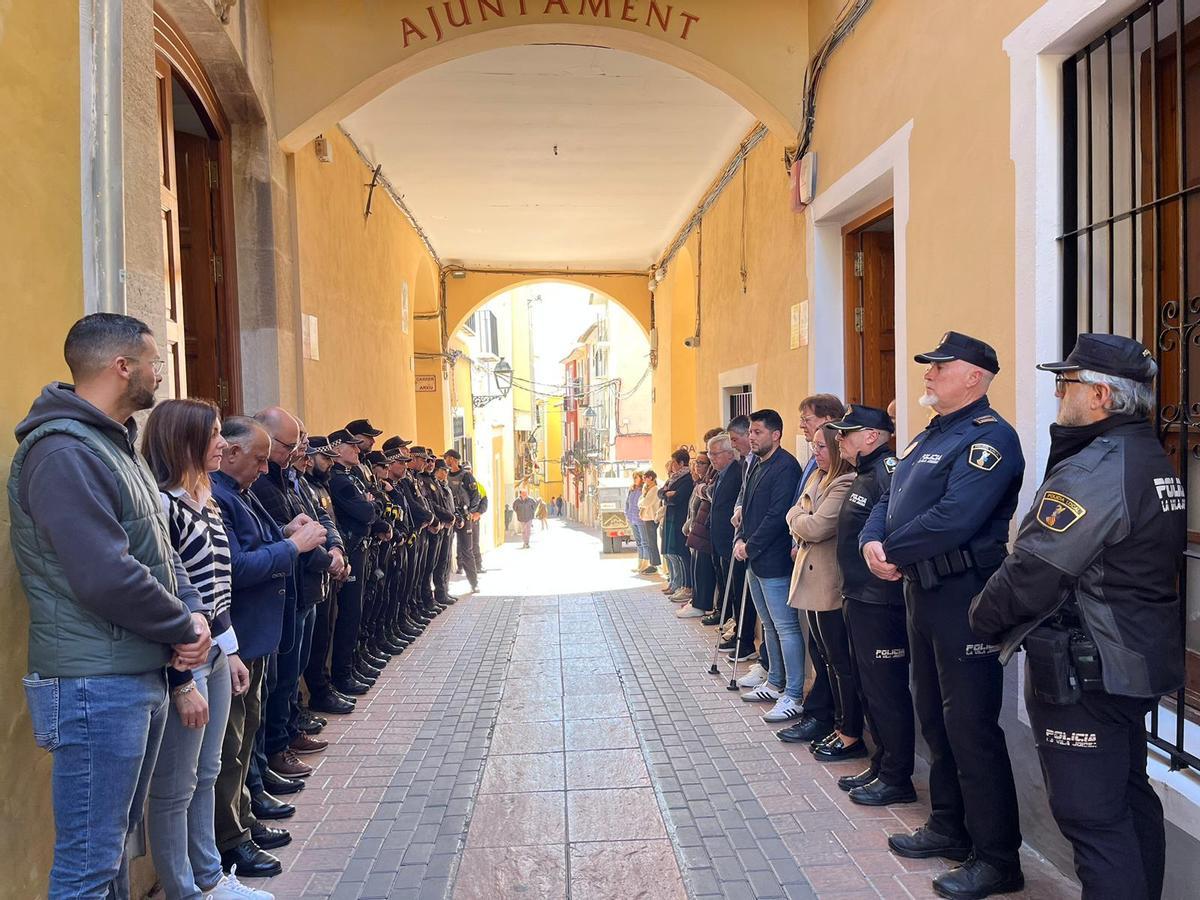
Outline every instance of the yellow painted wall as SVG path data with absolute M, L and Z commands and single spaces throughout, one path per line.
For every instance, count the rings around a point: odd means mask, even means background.
M 540 487 L 540 496 L 548 502 L 564 494 L 564 488 L 561 461 L 563 450 L 563 398 L 558 397 L 541 399 L 538 404 L 542 407 L 543 425 L 539 437 L 539 458 L 544 460 L 543 482 Z
M 450 406 L 462 408 L 464 415 L 464 433 L 468 439 L 474 434 L 475 427 L 474 418 L 473 394 L 471 380 L 471 364 L 465 356 L 459 358 L 454 367 L 453 384 L 450 400 Z M 459 337 L 452 337 L 448 346 L 452 352 L 456 350 L 464 354 L 469 354 L 469 349 Z M 452 446 L 452 442 L 446 445 L 446 450 Z M 454 438 L 452 429 L 450 438 Z
M 508 360 L 512 367 L 513 375 L 512 400 L 515 424 L 520 418 L 529 422 L 530 430 L 533 424 L 534 394 L 531 388 L 533 377 L 532 355 L 530 341 L 530 312 L 527 300 L 536 292 L 532 289 L 524 288 L 513 292 L 510 303 L 511 353 Z
M 376 190 L 371 217 L 364 218 L 367 169 L 343 135 L 335 130 L 325 134 L 333 146 L 333 163 L 321 163 L 309 145 L 294 156 L 298 286 L 302 314 L 317 315 L 320 360 L 304 360 L 304 417 L 311 433 L 326 433 L 357 417 L 367 417 L 386 434 L 398 433 L 411 438 L 417 432 L 418 406 L 414 402 L 414 372 L 410 367 L 417 329 L 436 328 L 436 323 L 411 321 L 412 313 L 437 308 L 437 282 L 429 256 L 405 217 L 382 190 Z M 403 283 L 408 282 L 410 317 L 406 334 L 401 315 Z M 424 397 L 443 398 L 442 392 Z
M 63 4 L 51 16 L 39 3 L 0 4 L 0 107 L 5 113 L 5 128 L 0 131 L 0 197 L 4 197 L 0 233 L 4 262 L 0 269 L 4 327 L 0 331 L 0 355 L 7 370 L 0 393 L 0 473 L 6 481 L 15 445 L 13 430 L 44 383 L 69 377 L 60 351 L 67 329 L 83 312 L 80 187 L 78 4 Z M 0 779 L 0 870 L 5 874 L 2 895 L 21 898 L 43 895 L 52 857 L 53 835 L 49 778 L 51 757 L 34 745 L 20 678 L 26 674 L 27 606 L 8 547 L 8 502 L 0 504 L 0 632 L 6 636 L 7 650 L 0 665 L 0 735 L 3 741 L 5 778 Z

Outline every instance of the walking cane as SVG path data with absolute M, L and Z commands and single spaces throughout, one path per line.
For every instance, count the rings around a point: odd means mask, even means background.
M 732 674 L 726 690 L 735 691 L 739 690 L 737 683 L 737 676 L 738 658 L 740 654 L 740 641 L 744 616 L 744 613 L 748 590 L 749 578 L 747 577 L 743 584 L 743 588 L 737 621 Z
M 735 561 L 731 558 L 725 587 L 723 595 L 717 630 L 717 637 L 712 662 L 710 666 L 709 673 L 714 675 L 719 673 L 717 661 L 722 641 L 721 635 L 727 609 L 733 571 L 733 564 Z

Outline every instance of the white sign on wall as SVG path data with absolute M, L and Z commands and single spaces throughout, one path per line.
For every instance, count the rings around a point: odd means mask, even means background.
M 319 360 L 318 318 L 314 315 L 306 314 L 302 318 L 302 336 L 303 358 L 311 360 Z
M 797 349 L 808 345 L 809 339 L 808 300 L 791 305 L 790 312 L 790 349 Z
M 404 334 L 409 334 L 410 307 L 409 294 L 409 286 L 407 281 L 403 281 L 401 291 L 401 320 L 402 330 Z

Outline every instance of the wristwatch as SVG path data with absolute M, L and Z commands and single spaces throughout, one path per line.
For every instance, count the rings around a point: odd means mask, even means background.
M 172 697 L 177 697 L 185 695 L 195 690 L 195 685 L 194 681 L 189 681 L 179 686 L 174 688 L 171 692 Z

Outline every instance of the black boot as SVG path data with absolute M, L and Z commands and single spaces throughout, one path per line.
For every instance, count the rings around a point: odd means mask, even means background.
M 917 859 L 937 857 L 963 862 L 970 857 L 972 850 L 969 838 L 954 838 L 943 835 L 924 825 L 911 834 L 894 834 L 889 837 L 888 844 L 891 851 L 902 857 Z
M 997 894 L 1013 893 L 1024 889 L 1023 874 L 1019 866 L 1011 870 L 1003 871 L 977 858 L 972 855 L 964 864 L 940 875 L 933 880 L 934 891 L 940 896 L 954 900 L 979 900 Z

